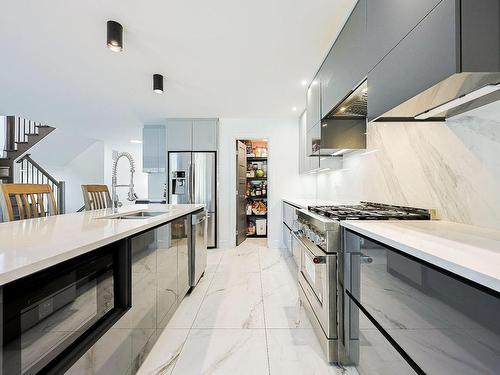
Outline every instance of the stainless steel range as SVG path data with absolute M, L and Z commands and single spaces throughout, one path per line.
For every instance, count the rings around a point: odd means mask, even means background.
M 301 301 L 307 312 L 327 358 L 328 362 L 338 362 L 339 319 L 342 309 L 342 293 L 339 293 L 339 281 L 343 271 L 339 269 L 339 256 L 341 256 L 341 233 L 340 220 L 430 220 L 430 211 L 423 209 L 387 205 L 364 202 L 358 205 L 314 206 L 297 211 L 297 219 L 294 224 L 293 234 L 293 253 L 298 254 L 299 280 L 299 290 Z

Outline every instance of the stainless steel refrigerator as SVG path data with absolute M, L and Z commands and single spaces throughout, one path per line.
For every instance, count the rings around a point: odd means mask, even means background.
M 217 217 L 216 210 L 217 206 L 216 197 L 216 152 L 196 152 L 187 151 L 183 152 L 168 152 L 168 191 L 169 203 L 174 204 L 187 204 L 192 203 L 201 204 L 205 204 L 207 215 L 207 243 L 208 247 L 216 247 L 217 237 Z

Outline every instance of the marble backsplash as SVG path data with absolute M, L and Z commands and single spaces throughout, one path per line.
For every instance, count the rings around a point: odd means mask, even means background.
M 318 173 L 315 177 L 316 186 L 311 188 L 311 176 L 304 176 L 304 184 L 309 185 L 308 192 L 314 191 L 317 199 L 324 199 L 347 203 L 355 203 L 363 200 L 383 203 L 436 209 L 441 219 L 500 229 L 500 120 L 467 116 L 445 122 L 425 123 L 369 123 L 367 131 L 367 150 L 354 152 L 344 157 L 343 169 Z

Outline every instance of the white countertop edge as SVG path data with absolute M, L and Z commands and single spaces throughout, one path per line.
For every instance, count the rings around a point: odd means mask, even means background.
M 341 226 L 366 236 L 417 258 L 457 275 L 500 293 L 500 280 L 494 277 L 485 274 L 448 260 L 437 255 L 429 253 L 424 250 L 418 249 L 378 234 L 376 232 L 361 228 L 353 222 L 345 221 L 341 221 Z
M 0 273 L 0 286 L 1 286 L 63 262 L 115 242 L 160 225 L 165 224 L 204 208 L 204 205 L 197 205 L 197 206 L 178 210 L 178 212 L 170 212 L 147 219 L 139 219 L 143 225 L 134 228 L 120 233 L 116 235 L 107 237 L 102 240 L 94 242 L 89 245 L 75 248 L 59 254 L 39 260 L 29 264 L 20 266 L 16 268 Z M 134 212 L 141 211 L 141 209 L 126 211 L 127 214 Z M 99 218 L 95 220 L 108 220 L 104 218 Z

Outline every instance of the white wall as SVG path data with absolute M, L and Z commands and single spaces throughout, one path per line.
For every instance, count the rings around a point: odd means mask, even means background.
M 4 153 L 6 139 L 5 138 L 6 132 L 5 134 L 6 128 L 6 117 L 4 116 L 0 116 L 0 157 L 3 157 L 3 153 Z
M 72 132 L 56 129 L 40 142 L 29 150 L 32 158 L 46 170 L 50 174 L 59 181 L 65 181 L 66 191 L 66 213 L 74 212 L 83 206 L 83 198 L 81 190 L 81 184 L 98 183 L 103 183 L 104 175 L 104 143 L 98 140 L 73 134 Z
M 301 194 L 300 179 L 298 171 L 298 126 L 297 119 L 238 119 L 222 118 L 220 122 L 219 136 L 218 171 L 219 185 L 218 189 L 219 205 L 219 247 L 235 246 L 236 216 L 236 139 L 258 139 L 267 138 L 269 143 L 268 179 L 268 243 L 269 247 L 280 247 L 282 242 L 281 225 L 282 221 L 281 200 L 284 196 L 297 196 Z
M 104 177 L 104 168 L 103 164 L 104 156 L 104 146 L 102 141 L 96 141 L 72 160 L 62 167 L 56 166 L 43 166 L 47 171 L 57 179 L 65 182 L 66 191 L 65 195 L 66 207 L 66 213 L 75 212 L 84 205 L 81 184 L 102 184 Z

